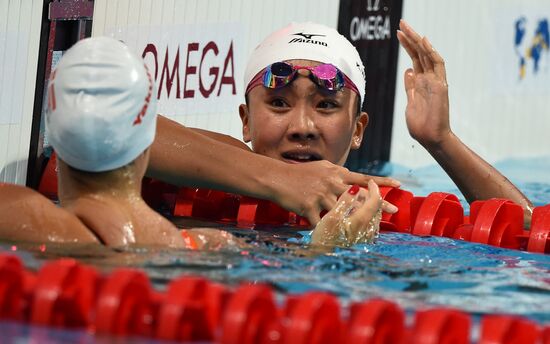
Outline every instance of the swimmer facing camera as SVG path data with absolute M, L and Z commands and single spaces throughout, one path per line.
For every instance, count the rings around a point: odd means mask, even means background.
M 243 242 L 225 231 L 205 228 L 185 230 L 180 233 L 175 226 L 148 206 L 141 197 L 141 181 L 148 166 L 151 152 L 150 147 L 155 138 L 157 118 L 156 110 L 155 85 L 143 61 L 132 53 L 126 45 L 112 38 L 98 37 L 81 40 L 66 52 L 52 75 L 49 85 L 51 96 L 46 117 L 47 139 L 57 153 L 59 207 L 34 190 L 16 185 L 0 184 L 1 199 L 9 201 L 0 203 L 0 239 L 14 242 L 53 243 L 99 243 L 114 247 L 133 245 L 184 247 L 199 249 L 214 249 L 243 246 Z M 328 239 L 319 243 L 330 245 L 335 243 Z

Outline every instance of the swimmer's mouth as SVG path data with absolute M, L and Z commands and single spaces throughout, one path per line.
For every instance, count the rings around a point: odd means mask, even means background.
M 302 163 L 316 161 L 322 160 L 322 157 L 318 154 L 314 153 L 298 152 L 286 152 L 281 154 L 281 155 L 286 161 L 296 163 Z

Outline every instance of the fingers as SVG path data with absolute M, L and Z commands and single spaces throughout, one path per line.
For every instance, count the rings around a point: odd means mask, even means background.
M 431 59 L 430 50 L 426 49 L 425 45 L 425 41 L 428 39 L 425 36 L 420 42 L 420 48 L 422 49 L 421 58 L 422 64 L 425 70 L 430 72 L 434 72 L 434 64 L 432 60 Z
M 428 52 L 429 58 L 432 62 L 435 74 L 446 80 L 446 75 L 445 62 L 441 55 L 434 49 L 430 41 L 425 36 L 423 40 L 423 45 L 426 51 Z
M 372 181 L 369 185 L 369 189 L 366 193 L 366 199 L 361 206 L 357 207 L 355 212 L 349 216 L 348 223 L 349 222 L 347 240 L 348 238 L 348 244 L 367 243 L 372 241 L 376 236 L 378 232 L 381 216 L 381 210 L 382 200 L 377 185 Z
M 341 243 L 343 239 L 341 231 L 342 229 L 341 222 L 345 220 L 353 208 L 354 201 L 358 192 L 366 192 L 357 185 L 354 185 L 341 195 L 339 199 L 326 215 L 317 223 L 312 233 L 311 239 L 311 243 L 315 245 L 335 245 Z
M 411 57 L 418 60 L 417 64 L 415 64 L 415 60 L 413 58 L 413 68 L 416 73 L 421 73 L 426 71 L 426 67 L 425 62 L 422 56 L 425 52 L 423 51 L 422 42 L 422 37 L 417 33 L 403 20 L 401 20 L 400 23 L 401 34 L 400 35 L 401 37 L 400 42 L 406 41 L 412 54 L 408 52 Z
M 389 177 L 383 177 L 375 176 L 365 175 L 368 179 L 373 181 L 379 186 L 401 187 L 401 183 L 397 180 Z
M 319 223 L 320 219 L 320 210 L 318 209 L 312 209 L 310 210 L 305 212 L 302 216 L 306 217 L 308 221 L 312 226 L 316 226 Z
M 429 72 L 433 72 L 437 75 L 445 79 L 446 77 L 445 67 L 443 58 L 437 52 L 426 37 L 422 37 L 412 29 L 410 25 L 403 20 L 400 20 L 400 28 L 402 31 L 397 31 L 397 37 L 411 58 L 413 63 L 413 68 L 415 73 Z
M 401 183 L 399 181 L 392 178 L 386 177 L 378 177 L 366 175 L 358 173 L 353 173 L 356 179 L 350 183 L 366 186 L 370 185 L 371 180 L 376 187 L 378 193 L 379 191 L 378 186 L 400 187 Z M 388 213 L 393 214 L 397 212 L 398 208 L 394 205 L 386 201 L 382 202 L 382 210 Z M 324 208 L 328 210 L 332 208 Z
M 385 212 L 392 214 L 396 213 L 399 210 L 398 207 L 389 202 L 385 201 L 383 201 L 381 207 L 381 209 Z
M 351 185 L 356 184 L 363 186 L 367 186 L 369 181 L 372 180 L 377 184 L 381 186 L 399 187 L 402 184 L 398 180 L 388 177 L 384 177 L 372 176 L 364 174 L 353 172 L 349 172 L 348 177 L 343 179 L 344 183 Z
M 364 204 L 353 213 L 350 217 L 352 221 L 356 221 L 360 224 L 364 225 L 364 222 L 368 223 L 371 219 L 381 207 L 383 202 L 381 198 L 378 186 L 372 181 L 369 185 L 368 193 L 368 197 Z
M 334 193 L 333 195 L 329 195 L 321 200 L 321 204 L 320 204 L 322 209 L 329 211 L 335 207 L 337 203 L 338 199 L 336 195 Z
M 412 60 L 413 66 L 414 71 L 418 73 L 422 73 L 423 69 L 417 49 L 414 48 L 412 44 L 406 36 L 402 31 L 398 30 L 397 33 L 397 37 L 403 47 Z
M 376 183 L 372 179 L 368 183 L 368 190 L 355 185 L 342 194 L 334 207 L 319 222 L 312 233 L 312 244 L 327 245 L 344 245 L 346 246 L 358 243 L 370 242 L 377 235 L 381 216 L 381 212 L 384 207 L 384 203 L 381 198 L 379 189 Z M 388 202 L 385 206 L 396 208 Z

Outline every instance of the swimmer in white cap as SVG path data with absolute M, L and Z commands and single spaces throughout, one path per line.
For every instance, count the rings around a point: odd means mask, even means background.
M 294 23 L 271 34 L 258 45 L 249 59 L 244 78 L 246 103 L 240 106 L 240 114 L 243 125 L 243 135 L 245 142 L 250 142 L 255 152 L 292 164 L 325 160 L 338 165 L 344 164 L 351 149 L 359 149 L 368 120 L 368 115 L 360 110 L 365 97 L 365 81 L 363 64 L 355 47 L 334 29 L 315 23 Z M 371 181 L 367 191 L 356 186 L 342 191 L 338 203 L 335 196 L 327 206 L 330 211 L 317 225 L 312 235 L 312 244 L 334 245 L 348 245 L 373 240 L 378 231 L 382 203 L 377 185 Z M 395 212 L 395 207 L 387 204 L 384 210 Z
M 341 167 L 350 150 L 360 147 L 364 130 L 368 123 L 368 115 L 361 111 L 361 104 L 369 99 L 364 93 L 365 85 L 362 63 L 357 52 L 349 42 L 334 29 L 314 23 L 300 23 L 287 26 L 271 34 L 254 50 L 245 70 L 246 103 L 240 106 L 244 140 L 251 143 L 255 152 L 287 163 L 287 177 L 277 174 L 278 165 L 266 160 L 259 170 L 256 164 L 243 164 L 251 175 L 247 178 L 237 178 L 231 191 L 242 192 L 270 199 L 308 218 L 312 224 L 318 223 L 320 210 L 341 209 L 337 204 L 337 196 L 350 200 L 345 192 L 351 184 L 366 185 L 370 177 L 350 173 Z M 527 223 L 530 217 L 531 203 L 512 183 L 462 143 L 450 129 L 449 120 L 448 93 L 443 60 L 426 39 L 421 37 L 402 21 L 397 37 L 412 59 L 414 67 L 405 73 L 405 83 L 408 99 L 406 118 L 410 134 L 429 151 L 451 177 L 469 201 L 496 197 L 510 199 L 524 207 Z M 163 147 L 152 155 L 152 173 L 166 180 L 178 181 L 177 167 L 183 165 L 185 152 L 172 149 L 169 162 L 159 154 L 190 142 L 182 127 L 161 117 L 158 139 L 152 147 Z M 247 147 L 230 138 L 202 131 L 212 138 L 247 149 Z M 220 165 L 225 169 L 231 164 L 228 160 L 237 155 L 233 154 L 220 158 Z M 226 169 L 221 177 L 246 175 L 247 171 L 228 173 Z M 256 194 L 243 184 L 242 180 L 257 184 Z M 227 182 L 217 180 L 213 185 L 228 190 Z M 348 223 L 324 227 L 354 228 Z M 394 181 L 377 179 L 380 184 L 395 185 Z M 262 178 L 272 179 L 273 186 L 262 182 Z M 374 199 L 370 213 L 378 213 Z M 293 190 L 297 196 L 294 200 L 287 200 Z M 310 175 L 298 173 L 302 172 L 309 168 Z M 333 179 L 326 177 L 331 168 Z M 304 194 L 307 202 L 297 199 Z M 372 227 L 370 223 L 357 228 Z M 387 205 L 385 210 L 396 210 Z M 334 214 L 336 218 L 344 218 L 339 214 Z M 372 199 L 364 195 L 358 198 Z
M 50 99 L 46 122 L 47 136 L 58 157 L 59 189 L 60 209 L 34 191 L 19 186 L 2 184 L 0 190 L 1 198 L 11 200 L 0 205 L 0 238 L 15 241 L 52 242 L 99 242 L 111 246 L 123 246 L 131 244 L 172 246 L 181 247 L 187 243 L 194 248 L 206 246 L 211 230 L 186 231 L 183 238 L 174 225 L 147 206 L 141 197 L 141 182 L 148 164 L 151 145 L 155 137 L 156 119 L 156 98 L 152 96 L 155 85 L 141 58 L 137 57 L 122 42 L 106 37 L 81 40 L 66 52 L 51 77 L 49 85 Z M 216 246 L 226 237 L 225 243 L 230 244 L 233 239 L 225 232 L 216 231 Z
M 246 101 L 240 108 L 244 141 L 251 142 L 254 152 L 292 163 L 326 160 L 341 166 L 345 161 L 350 150 L 359 148 L 368 120 L 368 114 L 361 111 L 361 106 L 365 101 L 365 81 L 363 64 L 357 51 L 349 41 L 332 28 L 313 23 L 297 23 L 285 27 L 271 34 L 256 47 L 251 56 L 245 71 Z M 406 72 L 405 83 L 408 97 L 407 124 L 411 135 L 430 152 L 457 184 L 469 201 L 498 197 L 512 199 L 526 208 L 526 215 L 530 215 L 531 204 L 519 190 L 495 169 L 466 147 L 451 131 L 449 121 L 447 87 L 443 60 L 426 39 L 422 38 L 403 21 L 397 36 L 413 60 L 414 68 Z M 349 210 L 341 205 L 350 197 L 346 193 L 329 214 L 331 219 L 323 219 L 314 232 L 313 242 L 326 240 L 314 234 L 336 228 L 336 233 L 342 232 L 342 225 L 351 233 L 352 243 L 359 237 L 368 240 L 368 233 L 374 233 L 372 219 L 379 218 L 373 201 L 369 203 L 370 198 L 379 197 L 374 188 L 364 204 L 369 204 L 371 216 L 360 217 L 365 223 L 359 224 L 359 217 L 345 215 Z M 338 225 L 334 225 L 335 219 L 340 219 Z
M 368 114 L 360 111 L 361 105 L 365 100 L 365 82 L 362 63 L 356 50 L 350 42 L 332 28 L 312 23 L 300 23 L 290 25 L 273 33 L 260 43 L 251 56 L 245 72 L 246 98 L 247 104 L 240 107 L 244 139 L 251 142 L 254 151 L 288 162 L 301 162 L 325 159 L 337 164 L 344 164 L 350 149 L 359 148 L 364 130 L 368 122 Z M 405 73 L 405 83 L 408 99 L 406 115 L 407 123 L 411 136 L 424 146 L 453 179 L 469 201 L 498 197 L 510 199 L 524 206 L 526 218 L 530 217 L 531 203 L 516 187 L 490 165 L 469 149 L 454 134 L 450 129 L 447 85 L 443 60 L 427 40 L 422 38 L 403 21 L 397 37 L 413 60 L 413 68 Z
M 273 34 L 256 50 L 246 70 L 246 84 L 269 64 L 291 59 L 307 60 L 300 65 L 313 67 L 320 56 L 338 68 L 338 73 L 334 70 L 320 69 L 308 71 L 304 68 L 296 71 L 299 75 L 311 73 L 314 78 L 306 80 L 312 87 L 343 77 L 351 81 L 345 83 L 342 92 L 335 93 L 351 105 L 358 116 L 334 121 L 327 118 L 325 127 L 335 125 L 324 142 L 325 147 L 308 152 L 292 149 L 285 152 L 275 152 L 270 146 L 261 144 L 266 140 L 281 141 L 281 132 L 275 127 L 254 125 L 265 112 L 254 110 L 254 102 L 268 102 L 263 97 L 269 92 L 262 87 L 256 87 L 263 81 L 257 78 L 249 88 L 250 112 L 247 106 L 240 109 L 244 127 L 246 141 L 251 140 L 256 154 L 249 154 L 249 147 L 239 140 L 217 133 L 185 127 L 159 115 L 157 137 L 152 147 L 151 162 L 146 175 L 178 185 L 193 184 L 270 200 L 308 219 L 311 224 L 319 223 L 321 211 L 332 209 L 338 197 L 352 185 L 367 186 L 370 180 L 374 180 L 378 185 L 399 186 L 399 182 L 390 178 L 377 177 L 351 172 L 342 166 L 350 149 L 359 147 L 368 118 L 358 111 L 364 98 L 364 79 L 361 60 L 352 45 L 335 31 L 324 26 L 310 23 L 307 28 L 319 28 L 323 39 L 315 40 L 324 43 L 328 40 L 331 44 L 330 49 L 316 49 L 313 43 L 304 55 L 306 44 L 286 44 L 300 32 L 298 27 L 289 27 Z M 322 104 L 328 112 L 334 112 L 335 106 L 331 101 Z M 338 88 L 342 80 L 335 80 L 333 87 Z M 343 49 L 341 57 L 334 54 L 339 49 Z M 310 162 L 307 164 L 287 164 L 291 162 Z M 291 85 L 303 83 L 302 77 Z M 279 36 L 287 41 L 277 42 Z M 338 112 L 342 112 L 342 106 L 338 106 Z M 392 211 L 387 204 L 385 210 Z M 336 75 L 327 78 L 332 72 Z M 285 91 L 281 88 L 274 92 Z

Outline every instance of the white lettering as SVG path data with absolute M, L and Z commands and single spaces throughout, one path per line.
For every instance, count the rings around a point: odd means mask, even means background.
M 378 11 L 380 7 L 379 6 L 380 0 L 368 0 L 367 3 L 367 11 Z
M 384 17 L 380 15 L 374 15 L 363 18 L 355 17 L 351 20 L 350 27 L 350 37 L 352 41 L 356 41 L 360 39 L 367 40 L 383 40 L 391 38 L 391 25 L 389 14 Z

